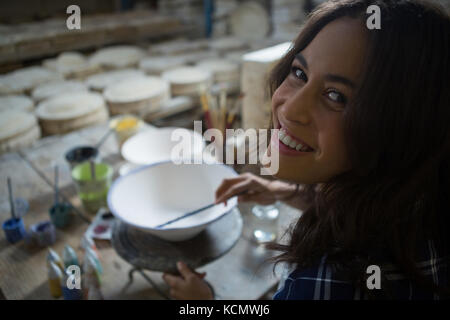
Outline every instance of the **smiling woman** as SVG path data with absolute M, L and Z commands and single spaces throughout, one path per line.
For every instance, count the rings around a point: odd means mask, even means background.
M 303 210 L 303 214 L 289 230 L 287 244 L 272 243 L 268 247 L 281 252 L 274 261 L 287 263 L 291 270 L 274 299 L 363 299 L 367 298 L 416 299 L 437 299 L 450 296 L 449 283 L 450 244 L 449 229 L 450 167 L 450 17 L 429 1 L 409 0 L 337 0 L 323 3 L 312 13 L 290 50 L 274 69 L 270 81 L 272 96 L 272 128 L 281 130 L 271 138 L 268 153 L 279 152 L 279 170 L 275 175 L 279 180 L 270 182 L 248 173 L 223 181 L 216 192 L 216 202 L 224 201 L 241 192 L 248 191 L 239 200 L 269 204 L 281 199 Z M 373 4 L 380 7 L 381 29 L 368 29 L 366 9 Z M 379 266 L 380 290 L 367 285 L 373 266 Z M 180 281 L 175 293 L 186 298 L 182 293 L 196 291 L 187 282 Z M 296 188 L 285 181 L 302 186 Z
M 428 2 L 414 1 L 328 1 L 313 12 L 291 50 L 274 70 L 271 77 L 272 99 L 272 126 L 286 131 L 293 139 L 305 141 L 313 150 L 305 156 L 300 152 L 283 152 L 281 146 L 287 141 L 272 136 L 271 149 L 280 148 L 278 178 L 303 184 L 303 197 L 311 202 L 293 229 L 288 245 L 271 244 L 271 248 L 282 251 L 277 260 L 287 262 L 295 269 L 275 298 L 286 299 L 323 299 L 382 298 L 409 299 L 438 298 L 449 294 L 448 271 L 449 240 L 447 230 L 449 226 L 448 214 L 449 180 L 450 105 L 449 88 L 450 70 L 449 57 L 450 23 L 448 15 Z M 381 10 L 382 30 L 366 29 L 366 7 L 377 4 Z M 367 267 L 376 264 L 381 266 L 382 290 L 367 290 Z
M 306 48 L 296 53 L 290 67 L 289 73 L 275 91 L 272 98 L 273 120 L 273 127 L 281 129 L 281 139 L 273 137 L 271 147 L 280 151 L 280 167 L 277 177 L 304 183 L 313 183 L 324 182 L 348 169 L 350 165 L 347 155 L 343 126 L 343 111 L 347 102 L 352 98 L 357 84 L 360 80 L 367 39 L 366 31 L 362 26 L 361 19 L 345 17 L 334 21 L 325 26 L 309 44 Z M 294 146 L 295 141 L 300 143 Z

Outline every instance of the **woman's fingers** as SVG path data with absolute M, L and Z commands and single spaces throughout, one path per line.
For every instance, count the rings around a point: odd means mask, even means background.
M 232 186 L 226 191 L 217 199 L 216 198 L 216 203 L 219 203 L 229 199 L 230 198 L 235 196 L 239 196 L 255 194 L 259 194 L 264 192 L 264 189 L 257 181 L 253 180 L 246 180 Z
M 239 176 L 234 178 L 226 179 L 225 178 L 221 185 L 217 189 L 215 194 L 216 198 L 215 203 L 217 204 L 223 202 L 227 205 L 227 200 L 232 197 L 237 195 L 239 196 L 238 201 L 244 202 L 247 201 L 255 201 L 262 204 L 267 203 L 269 204 L 273 202 L 271 199 L 267 199 L 267 193 L 264 191 L 268 191 L 267 185 L 269 184 L 267 180 L 250 173 L 244 173 Z
M 251 190 L 251 186 L 255 183 L 251 180 L 244 180 L 230 187 L 217 198 L 216 199 L 215 204 L 220 203 L 240 193 Z
M 239 176 L 234 178 L 230 178 L 224 179 L 220 185 L 216 190 L 215 194 L 216 198 L 220 197 L 221 195 L 233 185 L 247 179 L 247 176 L 245 175 L 239 175 Z
M 204 279 L 205 278 L 207 273 L 205 272 L 200 273 L 196 272 L 195 273 L 200 279 Z
M 163 275 L 163 279 L 170 287 L 174 289 L 178 288 L 182 281 L 182 280 L 180 277 L 172 275 L 165 273 Z
M 184 262 L 180 261 L 178 262 L 177 263 L 177 268 L 183 278 L 186 279 L 193 276 L 197 276 L 196 275 Z
M 191 269 L 188 265 L 183 262 L 179 261 L 176 266 L 181 276 L 176 276 L 169 274 L 165 273 L 163 276 L 164 281 L 169 285 L 170 289 L 170 296 L 175 299 L 179 300 L 194 299 L 213 299 L 213 295 L 210 289 L 205 281 L 203 280 L 206 276 L 206 272 L 199 273 Z

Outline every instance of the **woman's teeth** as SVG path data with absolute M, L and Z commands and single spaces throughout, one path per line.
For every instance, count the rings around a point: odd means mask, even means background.
M 309 152 L 313 150 L 307 146 L 302 144 L 303 143 L 298 143 L 289 136 L 284 130 L 285 129 L 280 129 L 279 134 L 279 140 L 284 144 L 289 147 L 298 151 L 307 152 Z

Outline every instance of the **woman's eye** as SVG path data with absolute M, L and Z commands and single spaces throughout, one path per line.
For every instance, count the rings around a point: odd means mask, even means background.
M 346 100 L 346 99 L 343 95 L 336 91 L 330 91 L 327 93 L 327 97 L 334 102 L 342 104 L 345 104 Z
M 307 81 L 307 77 L 304 71 L 301 69 L 297 67 L 292 67 L 291 69 L 291 73 L 297 78 L 302 80 L 306 82 Z

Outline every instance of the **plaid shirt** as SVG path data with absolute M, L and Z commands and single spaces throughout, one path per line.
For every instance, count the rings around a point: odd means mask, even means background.
M 368 298 L 367 294 L 356 287 L 350 282 L 339 277 L 333 270 L 330 264 L 328 264 L 324 255 L 317 266 L 303 269 L 296 269 L 288 275 L 286 279 L 280 283 L 281 288 L 276 292 L 273 298 L 277 300 L 360 300 Z M 380 268 L 382 276 L 384 275 L 386 281 L 389 281 L 389 286 L 393 299 L 404 300 L 425 300 L 433 299 L 438 300 L 439 296 L 430 291 L 426 291 L 418 286 L 408 279 L 392 264 L 382 264 Z M 439 285 L 448 285 L 448 259 L 444 258 L 438 256 L 433 241 L 429 241 L 423 251 L 425 259 L 417 263 L 417 266 L 428 279 Z M 381 285 L 383 288 L 383 281 Z

